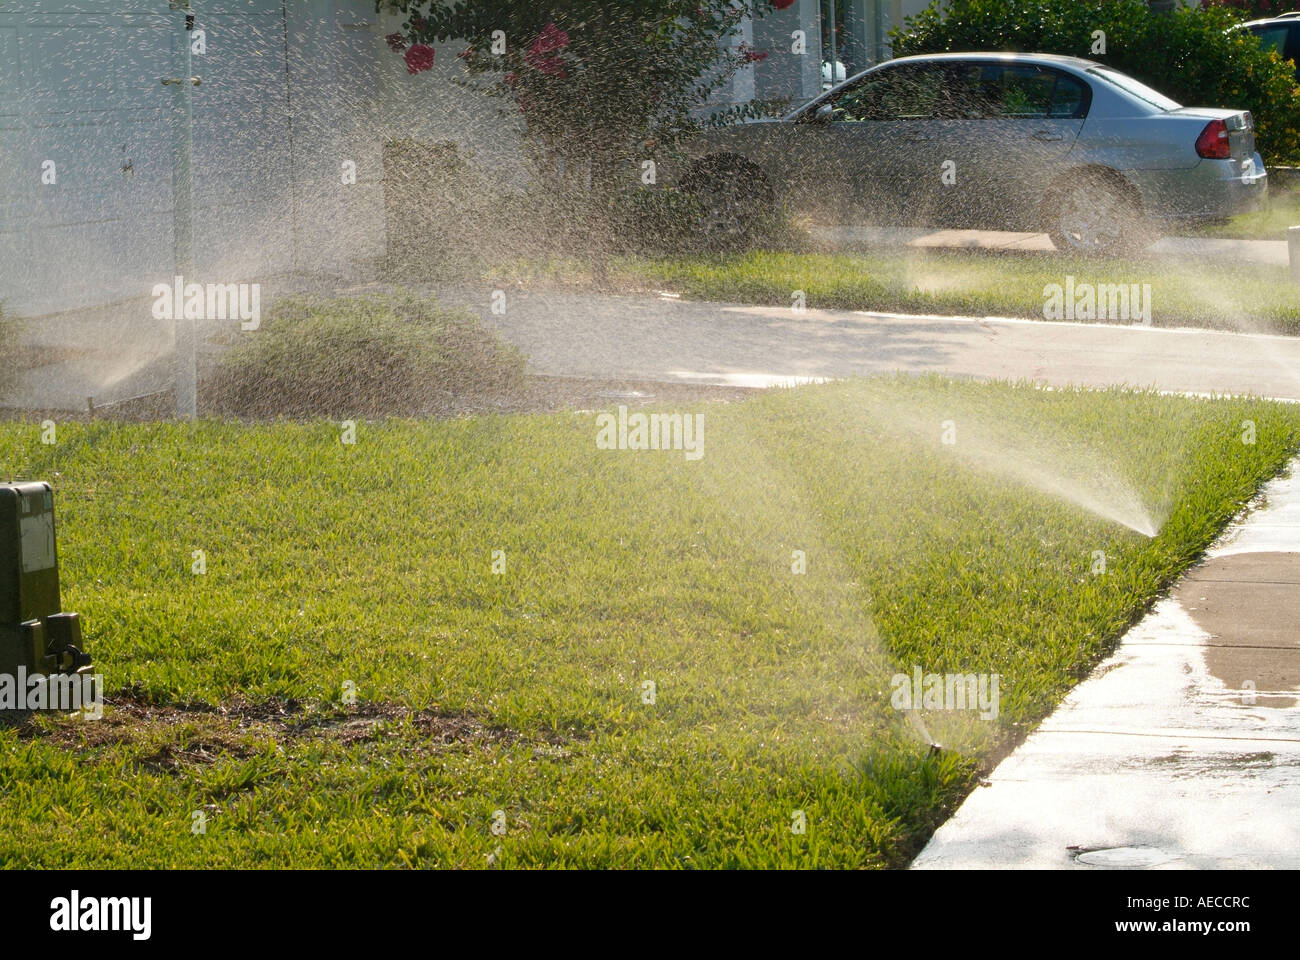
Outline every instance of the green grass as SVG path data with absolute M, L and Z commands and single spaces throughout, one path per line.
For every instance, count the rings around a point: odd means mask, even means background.
M 1300 186 L 1294 185 L 1283 187 L 1273 184 L 1263 206 L 1257 211 L 1239 215 L 1225 222 L 1204 225 L 1191 231 L 1192 235 L 1235 239 L 1286 241 L 1288 227 L 1300 226 Z
M 1233 330 L 1300 334 L 1300 289 L 1284 267 L 1246 264 L 1234 265 L 990 255 L 985 253 L 945 252 L 833 254 L 758 251 L 742 254 L 705 257 L 634 258 L 618 261 L 613 272 L 628 287 L 667 289 L 690 299 L 791 306 L 795 291 L 803 291 L 809 308 L 1044 318 L 1045 288 L 1053 284 L 1064 287 L 1072 276 L 1076 284 L 1150 284 L 1151 323 L 1164 326 L 1194 325 Z M 528 275 L 545 279 L 549 269 L 532 265 Z
M 702 407 L 705 454 L 597 450 L 592 414 L 361 423 L 355 445 L 342 445 L 334 423 L 61 424 L 57 446 L 42 446 L 36 424 L 0 425 L 0 459 L 9 474 L 55 482 L 65 607 L 83 614 L 88 645 L 121 707 L 96 723 L 54 717 L 0 730 L 0 862 L 14 866 L 486 866 L 705 867 L 899 867 L 970 788 L 978 771 L 1040 719 L 1300 445 L 1300 408 L 1245 400 L 1205 401 L 1120 392 L 1079 393 L 935 379 L 880 379 L 770 392 L 743 404 Z M 890 707 L 890 676 L 912 669 L 1001 674 L 1000 716 L 928 710 L 923 722 L 946 749 L 934 756 L 908 718 Z M 1016 481 L 1040 468 L 1087 493 L 1130 487 L 1161 528 L 1153 539 Z M 262 722 L 241 704 L 312 703 L 306 715 Z M 360 701 L 361 722 L 336 704 L 351 683 Z M 806 551 L 807 573 L 791 573 L 792 551 Z M 1245 419 L 1256 422 L 1257 443 L 1240 442 Z M 193 551 L 206 551 L 206 574 L 192 574 Z M 209 817 L 205 835 L 191 833 L 194 811 Z M 220 704 L 230 714 L 166 709 Z M 805 812 L 807 833 L 790 831 L 794 811 Z M 1095 550 L 1106 553 L 1106 573 L 1091 573 Z M 506 834 L 491 832 L 495 810 L 504 811 Z M 495 550 L 506 554 L 505 574 L 491 572 Z M 957 432 L 955 446 L 940 443 L 945 421 Z

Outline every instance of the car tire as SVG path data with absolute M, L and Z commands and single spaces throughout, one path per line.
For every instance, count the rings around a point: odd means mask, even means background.
M 1153 242 L 1155 236 L 1142 214 L 1140 203 L 1135 191 L 1125 183 L 1103 174 L 1085 173 L 1060 182 L 1045 197 L 1042 212 L 1045 229 L 1058 252 L 1083 256 L 1114 256 L 1134 253 Z
M 765 176 L 755 164 L 737 156 L 724 155 L 704 159 L 695 165 L 683 180 L 681 186 L 683 191 L 695 198 L 697 205 L 697 228 L 701 241 L 709 245 L 731 245 L 744 242 L 752 236 L 755 228 L 773 208 L 775 195 Z

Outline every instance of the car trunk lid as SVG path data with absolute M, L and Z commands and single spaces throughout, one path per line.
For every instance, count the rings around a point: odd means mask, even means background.
M 1227 128 L 1231 159 L 1240 161 L 1250 160 L 1256 152 L 1253 117 L 1249 111 L 1207 108 L 1183 108 L 1168 112 L 1166 116 L 1181 116 L 1201 123 L 1200 129 L 1214 120 L 1222 120 Z

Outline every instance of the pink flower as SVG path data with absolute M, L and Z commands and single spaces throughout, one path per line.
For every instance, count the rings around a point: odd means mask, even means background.
M 772 0 L 773 7 L 778 10 L 784 10 L 792 6 L 795 0 Z
M 751 50 L 743 45 L 738 50 L 741 56 L 741 61 L 746 64 L 760 62 L 766 59 L 768 55 L 767 52 Z
M 413 44 L 405 53 L 404 58 L 409 73 L 414 74 L 431 69 L 434 62 L 434 49 L 426 44 Z
M 567 33 L 556 26 L 553 22 L 549 22 L 530 47 L 529 54 L 540 57 L 556 53 L 569 45 L 569 37 Z
M 568 34 L 556 27 L 555 23 L 548 23 L 531 45 L 525 56 L 525 60 L 530 66 L 547 75 L 562 78 L 568 77 L 562 60 L 556 54 L 570 44 Z
M 389 48 L 395 52 L 401 52 L 406 49 L 406 38 L 399 33 L 388 34 L 385 39 Z

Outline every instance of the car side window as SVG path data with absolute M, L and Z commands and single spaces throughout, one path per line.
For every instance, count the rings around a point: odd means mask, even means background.
M 1091 91 L 1087 84 L 1077 78 L 1058 72 L 1053 90 L 1049 116 L 1054 119 L 1061 118 L 1081 119 L 1086 117 L 1091 103 Z
M 990 63 L 956 64 L 950 68 L 950 84 L 954 100 L 954 116 L 963 119 L 986 119 L 1047 117 L 1051 104 L 1052 76 L 1033 66 Z
M 1086 115 L 1091 102 L 1091 91 L 1087 84 L 1064 73 L 1034 65 L 973 63 L 956 65 L 950 69 L 950 85 L 954 107 L 953 117 L 965 119 L 1018 119 L 1081 118 Z
M 956 119 L 983 119 L 995 116 L 999 113 L 997 105 L 999 95 L 994 78 L 1002 68 L 996 65 L 988 66 L 977 63 L 956 63 L 948 66 L 948 86 L 952 102 L 952 117 Z
M 943 73 L 940 67 L 923 66 L 919 67 L 897 67 L 880 71 L 867 77 L 860 83 L 836 97 L 833 103 L 832 121 L 846 123 L 930 118 L 939 114 L 946 99 Z
M 1288 39 L 1290 35 L 1289 24 L 1283 23 L 1276 24 L 1266 24 L 1251 28 L 1251 32 L 1259 38 L 1263 48 L 1276 50 L 1280 56 L 1285 56 Z
M 1007 118 L 1028 119 L 1047 118 L 1050 111 L 1055 75 L 1035 66 L 1021 65 L 1010 65 L 1002 68 L 1001 80 L 1000 115 Z

